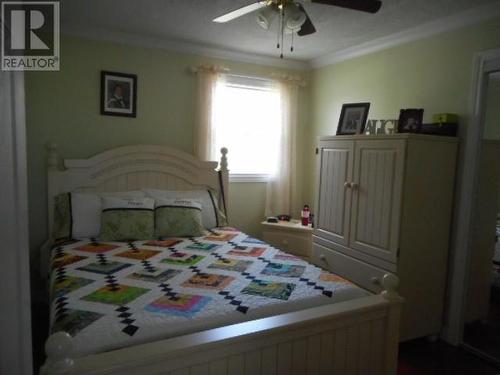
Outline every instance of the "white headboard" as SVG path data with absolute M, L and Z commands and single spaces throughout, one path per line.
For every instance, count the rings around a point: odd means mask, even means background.
M 135 145 L 119 147 L 103 152 L 86 159 L 62 159 L 54 143 L 48 143 L 48 196 L 49 234 L 52 234 L 54 197 L 62 192 L 85 191 L 106 192 L 136 190 L 143 188 L 149 188 L 167 190 L 187 190 L 210 187 L 217 190 L 223 199 L 227 209 L 228 187 L 227 149 L 222 147 L 220 163 L 213 161 L 200 161 L 192 155 L 170 147 L 157 145 Z

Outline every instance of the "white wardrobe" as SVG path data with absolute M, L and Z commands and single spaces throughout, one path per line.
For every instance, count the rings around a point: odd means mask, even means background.
M 401 340 L 437 334 L 441 331 L 443 313 L 454 183 L 457 142 L 455 138 L 414 134 L 397 134 L 385 136 L 330 136 L 320 138 L 318 146 L 318 170 L 316 212 L 316 225 L 313 236 L 313 262 L 347 278 L 373 292 L 380 292 L 380 278 L 389 271 L 398 275 L 400 279 L 400 294 L 406 299 L 402 317 Z

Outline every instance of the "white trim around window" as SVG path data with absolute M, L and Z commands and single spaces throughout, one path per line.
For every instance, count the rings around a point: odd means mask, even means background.
M 229 177 L 229 182 L 243 183 L 244 182 L 266 182 L 270 181 L 271 177 L 270 175 L 266 174 L 230 174 Z
M 279 82 L 265 78 L 251 77 L 239 75 L 223 74 L 217 80 L 212 106 L 211 120 L 213 137 L 211 151 L 211 159 L 215 157 L 215 152 L 222 147 L 227 147 L 232 161 L 230 167 L 232 171 L 229 176 L 230 182 L 268 182 L 277 168 L 280 145 L 282 140 L 281 127 L 282 118 L 281 107 L 281 95 Z M 257 145 L 261 149 L 272 150 L 265 153 L 255 153 Z

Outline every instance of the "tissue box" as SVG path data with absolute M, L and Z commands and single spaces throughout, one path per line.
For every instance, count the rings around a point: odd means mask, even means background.
M 458 115 L 454 114 L 446 113 L 442 113 L 444 114 L 434 114 L 433 117 L 433 123 L 458 123 Z

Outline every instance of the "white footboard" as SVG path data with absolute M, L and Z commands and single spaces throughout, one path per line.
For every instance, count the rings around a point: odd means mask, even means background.
M 378 374 L 384 375 L 396 374 L 399 336 L 399 322 L 401 299 L 396 292 L 398 278 L 389 274 L 384 276 L 382 294 L 242 323 L 119 350 L 72 359 L 72 339 L 68 334 L 61 332 L 53 334 L 46 343 L 48 359 L 42 370 L 42 375 L 83 374 L 226 374 Z

